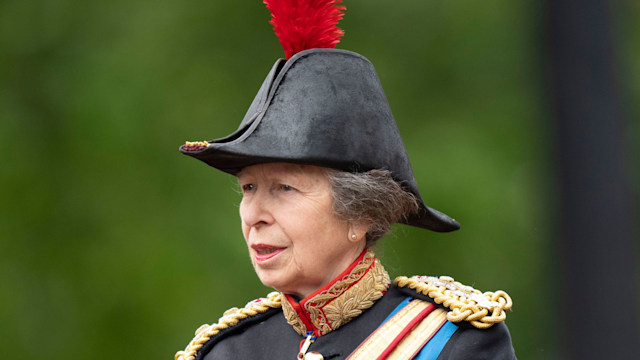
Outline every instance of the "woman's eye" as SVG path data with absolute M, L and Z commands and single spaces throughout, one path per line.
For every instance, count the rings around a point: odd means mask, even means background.
M 242 191 L 245 192 L 249 192 L 254 190 L 255 189 L 255 185 L 253 184 L 244 184 L 246 185 L 242 185 Z
M 288 185 L 283 184 L 282 186 L 281 184 L 281 189 L 284 191 L 290 191 L 294 190 L 294 188 Z

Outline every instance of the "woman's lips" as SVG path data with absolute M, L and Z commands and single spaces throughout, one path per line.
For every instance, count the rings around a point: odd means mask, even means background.
M 287 248 L 282 247 L 278 247 L 267 245 L 261 244 L 257 244 L 252 246 L 252 248 L 255 252 L 254 257 L 257 262 L 263 262 L 268 260 L 276 256 Z

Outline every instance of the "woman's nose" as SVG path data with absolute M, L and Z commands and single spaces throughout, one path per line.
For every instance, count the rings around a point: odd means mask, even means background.
M 249 197 L 244 197 L 240 205 L 240 216 L 243 222 L 246 226 L 253 227 L 270 224 L 273 223 L 274 219 L 272 212 L 272 200 L 267 192 L 257 191 Z

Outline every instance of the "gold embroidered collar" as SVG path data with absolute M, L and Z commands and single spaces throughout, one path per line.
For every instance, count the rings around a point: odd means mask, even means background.
M 371 251 L 365 250 L 353 264 L 331 282 L 306 298 L 297 302 L 292 296 L 285 294 L 282 303 L 282 307 L 286 320 L 300 335 L 305 336 L 307 331 L 313 331 L 316 336 L 322 336 L 356 318 L 383 296 L 390 284 L 390 278 L 380 262 Z

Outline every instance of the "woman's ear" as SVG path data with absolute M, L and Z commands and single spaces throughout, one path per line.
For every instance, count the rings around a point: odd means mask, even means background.
M 369 223 L 365 222 L 352 222 L 350 223 L 348 239 L 353 242 L 358 242 L 366 239 L 366 234 L 369 228 Z

